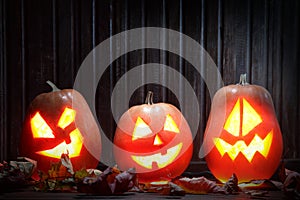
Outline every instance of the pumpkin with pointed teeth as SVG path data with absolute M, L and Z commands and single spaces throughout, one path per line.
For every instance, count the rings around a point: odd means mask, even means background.
M 277 120 L 271 96 L 265 88 L 257 85 L 251 85 L 246 82 L 246 75 L 241 75 L 240 83 L 236 85 L 231 85 L 221 88 L 215 95 L 213 99 L 209 119 L 206 127 L 203 146 L 207 154 L 205 158 L 208 166 L 211 171 L 216 178 L 223 182 L 227 181 L 234 172 L 240 182 L 247 182 L 252 180 L 265 179 L 269 179 L 273 174 L 277 168 L 281 158 L 283 148 L 281 131 Z

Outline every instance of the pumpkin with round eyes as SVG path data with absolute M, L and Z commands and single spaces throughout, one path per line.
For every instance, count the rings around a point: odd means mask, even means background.
M 208 166 L 214 176 L 222 182 L 226 182 L 234 172 L 237 176 L 239 182 L 247 182 L 252 180 L 267 179 L 271 177 L 277 168 L 280 161 L 283 147 L 282 142 L 282 137 L 279 125 L 277 121 L 276 116 L 271 97 L 267 90 L 260 86 L 256 85 L 251 85 L 246 82 L 246 74 L 241 74 L 240 83 L 236 85 L 231 85 L 221 88 L 215 95 L 213 99 L 209 118 L 205 132 L 203 146 L 207 154 L 205 158 Z
M 54 88 L 52 92 L 40 94 L 31 102 L 24 123 L 20 146 L 20 155 L 23 156 L 29 157 L 37 161 L 38 169 L 46 172 L 49 169 L 51 162 L 56 162 L 60 159 L 62 154 L 68 154 L 68 155 L 72 162 L 74 170 L 78 170 L 82 168 L 95 168 L 100 160 L 101 146 L 101 138 L 99 130 L 95 120 L 84 98 L 77 91 L 70 89 L 59 90 L 54 84 L 49 81 L 47 83 Z
M 122 115 L 118 123 L 114 139 L 114 152 L 116 161 L 121 170 L 125 170 L 132 167 L 135 167 L 140 182 L 148 182 L 168 180 L 180 175 L 188 166 L 193 152 L 193 146 L 192 135 L 188 124 L 180 111 L 173 105 L 165 103 L 157 103 L 153 104 L 152 99 L 152 92 L 149 92 L 145 104 L 132 107 Z

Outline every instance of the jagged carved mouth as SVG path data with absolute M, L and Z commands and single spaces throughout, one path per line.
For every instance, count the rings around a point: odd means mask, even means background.
M 179 144 L 175 146 L 168 149 L 166 154 L 162 155 L 162 153 L 158 153 L 150 155 L 141 156 L 133 155 L 131 156 L 134 161 L 141 166 L 148 169 L 153 169 L 155 165 L 156 164 L 158 168 L 163 168 L 172 163 L 176 158 L 179 154 L 182 148 L 183 143 L 179 143 Z
M 268 156 L 273 137 L 273 130 L 268 133 L 268 135 L 263 139 L 262 139 L 256 134 L 251 142 L 250 142 L 248 146 L 243 140 L 239 140 L 234 144 L 233 145 L 228 143 L 222 139 L 220 138 L 215 138 L 213 139 L 215 146 L 223 158 L 226 152 L 231 159 L 231 160 L 235 160 L 238 155 L 241 154 L 250 162 L 251 162 L 254 156 L 257 152 L 261 154 L 262 156 L 266 158 Z

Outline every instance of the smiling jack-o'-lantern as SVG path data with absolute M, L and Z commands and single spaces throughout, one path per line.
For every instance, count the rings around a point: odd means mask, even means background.
M 59 90 L 52 82 L 46 82 L 54 88 L 52 92 L 40 94 L 32 101 L 29 107 L 24 123 L 23 131 L 20 146 L 20 154 L 31 158 L 37 161 L 38 169 L 46 172 L 49 168 L 51 162 L 56 162 L 60 159 L 62 154 L 68 154 L 68 155 L 72 162 L 74 170 L 78 170 L 82 168 L 95 168 L 97 165 L 100 158 L 101 148 L 101 138 L 99 130 L 95 120 L 85 100 L 77 91 L 71 89 Z
M 159 103 L 153 104 L 152 99 L 152 92 L 149 92 L 145 104 L 132 107 L 126 112 L 122 116 L 119 121 L 115 134 L 114 141 L 115 146 L 114 148 L 115 158 L 118 165 L 121 169 L 125 170 L 131 167 L 135 167 L 138 174 L 138 178 L 140 182 L 147 182 L 167 180 L 171 179 L 181 174 L 189 164 L 192 155 L 193 147 L 191 131 L 188 124 L 179 110 L 173 105 L 165 103 Z
M 234 172 L 237 176 L 240 183 L 256 179 L 267 179 L 271 177 L 279 164 L 282 152 L 282 135 L 276 117 L 271 97 L 267 90 L 260 86 L 255 85 L 251 85 L 246 82 L 246 76 L 244 73 L 241 77 L 240 84 L 227 86 L 220 89 L 215 95 L 212 102 L 211 111 L 205 132 L 203 145 L 207 154 L 206 159 L 208 167 L 216 178 L 223 182 L 227 181 Z

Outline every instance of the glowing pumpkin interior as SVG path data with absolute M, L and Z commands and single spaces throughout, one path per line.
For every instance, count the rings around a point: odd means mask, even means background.
M 159 168 L 163 168 L 172 163 L 179 154 L 182 148 L 183 143 L 180 143 L 168 149 L 167 150 L 165 154 L 159 153 L 148 155 L 143 156 L 131 155 L 132 160 L 136 162 L 139 165 L 148 169 L 153 169 L 154 166 L 157 166 Z M 132 137 L 132 142 L 141 138 L 145 138 L 149 137 L 153 135 L 153 133 L 151 129 L 145 122 L 141 117 L 137 117 L 137 118 L 133 132 Z M 179 129 L 172 117 L 168 114 L 164 123 L 163 130 L 166 131 L 172 132 L 178 134 L 180 133 Z M 159 136 L 160 135 L 156 134 L 153 141 L 153 145 L 156 146 L 161 146 L 165 145 L 163 141 Z
M 257 126 L 264 121 L 261 117 L 245 98 L 239 98 L 235 104 L 224 125 L 224 129 L 230 134 L 236 137 L 243 137 L 250 133 L 256 126 Z M 255 135 L 251 142 L 247 145 L 244 140 L 237 140 L 235 144 L 230 144 L 224 140 L 220 138 L 213 138 L 215 146 L 222 157 L 227 153 L 233 162 L 240 153 L 250 162 L 251 162 L 254 156 L 257 152 L 266 158 L 268 156 L 273 136 L 273 130 L 271 130 L 263 140 L 257 133 Z
M 81 134 L 78 128 L 73 129 L 69 134 L 70 138 L 70 141 L 67 145 L 67 142 L 65 141 L 59 144 L 53 148 L 36 152 L 38 154 L 43 155 L 48 157 L 57 158 L 59 159 L 63 153 L 67 153 L 68 154 L 70 158 L 79 156 L 83 145 L 83 139 Z M 55 134 L 51 128 L 47 123 L 45 119 L 41 116 L 39 112 L 38 112 L 31 118 L 30 122 L 33 138 L 55 138 Z M 76 114 L 75 110 L 69 108 L 65 108 L 63 112 L 58 121 L 57 126 L 61 129 L 65 131 L 65 129 L 73 123 L 74 123 Z

